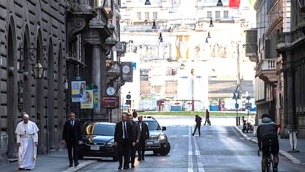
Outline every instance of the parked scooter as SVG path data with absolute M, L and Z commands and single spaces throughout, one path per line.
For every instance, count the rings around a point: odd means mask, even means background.
M 242 131 L 243 133 L 248 132 L 246 133 L 250 132 L 253 132 L 254 127 L 249 123 L 251 122 L 247 122 L 245 119 L 243 122 L 243 127 Z

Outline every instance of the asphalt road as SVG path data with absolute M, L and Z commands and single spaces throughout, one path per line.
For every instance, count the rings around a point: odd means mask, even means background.
M 171 152 L 166 156 L 156 156 L 151 152 L 147 152 L 145 161 L 140 162 L 136 161 L 134 169 L 123 170 L 125 171 L 148 172 L 171 172 L 224 172 L 236 172 L 251 171 L 256 172 L 260 171 L 260 161 L 261 157 L 258 157 L 257 150 L 257 145 L 252 142 L 248 141 L 237 132 L 234 126 L 235 124 L 235 118 L 211 118 L 212 126 L 201 126 L 201 136 L 199 137 L 197 132 L 194 137 L 191 135 L 195 123 L 193 117 L 157 117 L 160 124 L 167 127 L 166 134 L 168 135 L 171 146 Z M 79 170 L 83 172 L 103 171 L 105 172 L 122 171 L 117 169 L 118 166 L 118 162 L 112 162 L 111 159 L 97 159 L 98 161 Z M 283 157 L 280 157 L 279 171 L 296 172 L 305 170 L 305 164 L 295 164 Z M 92 158 L 88 158 L 90 161 Z

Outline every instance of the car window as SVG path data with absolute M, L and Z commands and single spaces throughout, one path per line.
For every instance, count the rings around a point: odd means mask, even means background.
M 150 130 L 161 130 L 161 128 L 159 124 L 155 121 L 145 121 L 143 122 L 147 123 L 149 131 Z
M 93 132 L 93 135 L 98 135 L 109 136 L 113 136 L 114 134 L 114 126 L 112 125 L 95 125 Z

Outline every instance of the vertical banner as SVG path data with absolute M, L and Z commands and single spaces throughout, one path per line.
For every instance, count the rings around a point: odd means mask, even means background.
M 99 99 L 98 94 L 99 96 L 99 90 L 97 89 L 93 89 L 93 106 L 94 108 L 98 108 L 99 103 Z
M 94 97 L 93 94 L 93 90 L 86 90 L 85 93 L 85 101 L 81 102 L 81 109 L 93 109 L 94 99 L 93 101 Z
M 133 82 L 133 73 L 134 67 L 137 67 L 133 65 L 132 62 L 121 62 L 121 63 L 122 79 L 126 82 Z
M 81 102 L 85 101 L 86 95 L 85 96 L 86 88 L 86 81 L 71 81 L 71 92 L 72 102 Z

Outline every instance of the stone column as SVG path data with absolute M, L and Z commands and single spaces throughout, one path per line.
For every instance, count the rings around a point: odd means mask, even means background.
M 290 51 L 286 52 L 286 64 L 285 66 L 286 76 L 285 101 L 285 112 L 284 116 L 288 119 L 284 121 L 286 122 L 287 120 L 287 129 L 295 129 L 295 100 L 294 85 L 295 87 L 294 80 L 294 71 L 292 61 L 292 56 Z
M 101 45 L 99 44 L 94 44 L 92 47 L 92 71 L 91 69 L 92 82 L 97 86 L 99 90 L 98 99 L 101 100 L 101 70 L 102 66 L 101 65 L 101 56 L 102 54 L 101 49 Z M 101 112 L 100 102 L 97 109 L 96 107 L 94 110 L 94 114 L 100 114 Z

